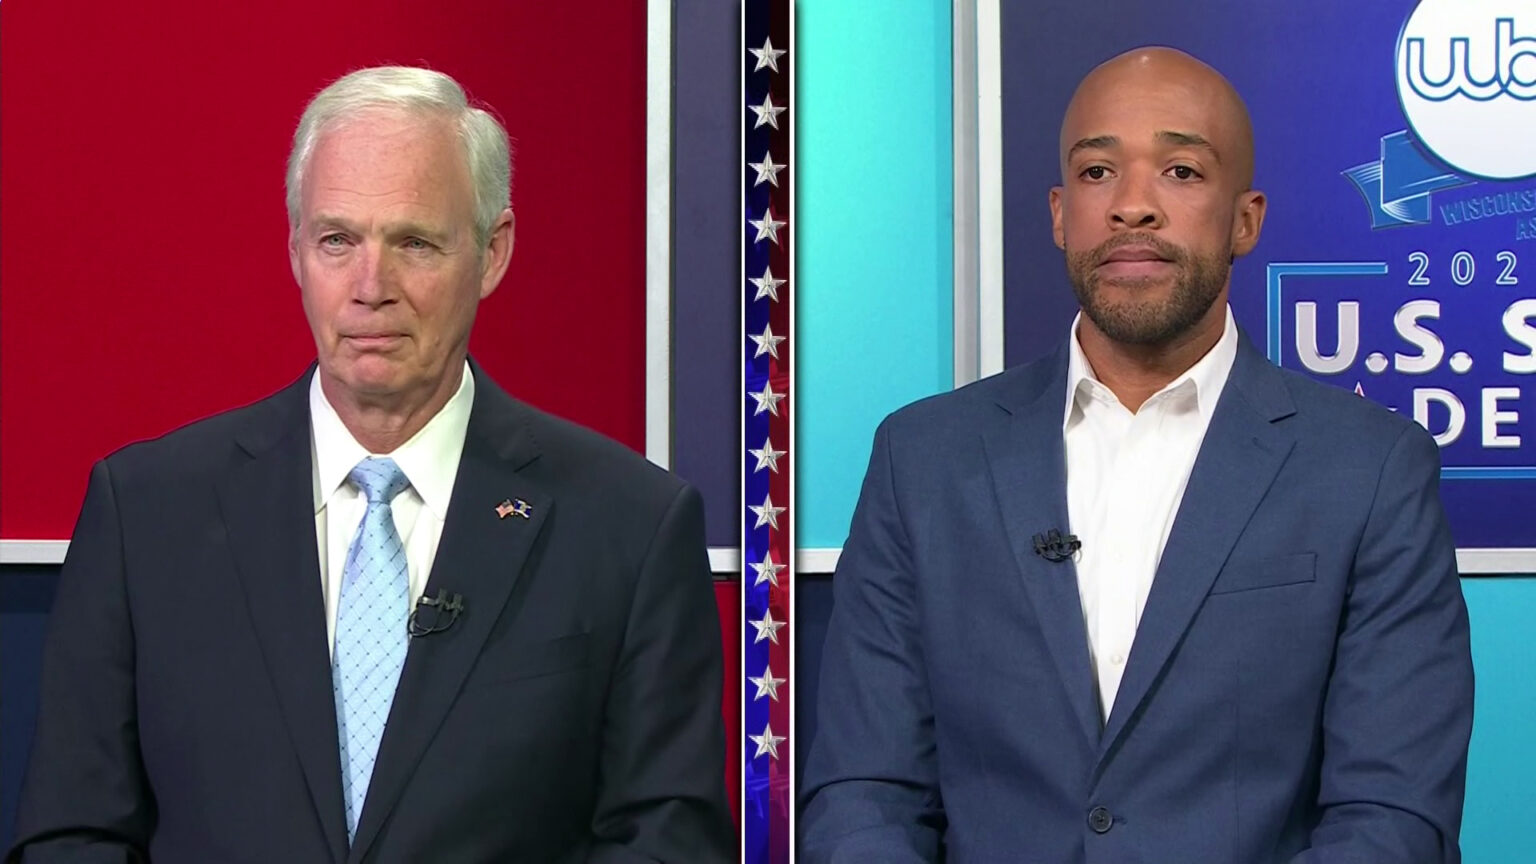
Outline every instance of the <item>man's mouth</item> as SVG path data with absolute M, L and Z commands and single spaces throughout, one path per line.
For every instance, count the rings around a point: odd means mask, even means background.
M 359 349 L 382 349 L 392 347 L 405 338 L 403 334 L 395 332 L 366 332 L 362 333 L 343 334 L 343 339 Z
M 1154 246 L 1123 246 L 1114 250 L 1104 258 L 1104 263 L 1159 261 L 1168 261 Z
M 1149 244 L 1128 244 L 1117 247 L 1104 256 L 1096 268 L 1102 277 L 1110 279 L 1130 279 L 1161 276 L 1167 273 L 1174 265 L 1156 246 Z

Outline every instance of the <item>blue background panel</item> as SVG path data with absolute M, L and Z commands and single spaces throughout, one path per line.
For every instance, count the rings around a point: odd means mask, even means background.
M 740 534 L 738 419 L 741 386 L 740 357 L 741 279 L 738 217 L 741 173 L 739 61 L 740 5 L 712 0 L 677 0 L 674 35 L 673 247 L 672 468 L 699 488 L 705 501 L 706 539 L 710 546 L 736 547 Z

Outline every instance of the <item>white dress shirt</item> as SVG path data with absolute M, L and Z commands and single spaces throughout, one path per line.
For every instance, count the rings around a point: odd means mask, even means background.
M 441 410 L 409 440 L 389 454 L 371 454 L 349 432 L 322 391 L 318 371 L 312 378 L 310 392 L 313 496 L 319 565 L 326 614 L 328 643 L 333 651 L 340 590 L 347 554 L 367 507 L 366 497 L 346 479 L 356 463 L 369 456 L 389 456 L 399 466 L 411 484 L 392 501 L 392 514 L 406 554 L 412 607 L 423 592 L 435 558 L 460 461 L 474 395 L 474 382 L 466 361 L 458 389 Z
M 1101 721 L 1109 716 L 1164 547 L 1178 511 L 1196 457 L 1237 353 L 1237 330 L 1229 307 L 1222 337 L 1206 355 L 1131 413 L 1094 375 L 1077 338 L 1080 315 L 1072 324 L 1063 428 L 1070 527 L 1083 544 L 1075 560 L 1080 598 L 1100 700 Z

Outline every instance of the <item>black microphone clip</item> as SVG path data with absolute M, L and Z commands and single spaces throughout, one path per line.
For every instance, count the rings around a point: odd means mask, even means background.
M 424 595 L 419 598 L 408 619 L 408 634 L 412 637 L 423 637 L 448 630 L 457 620 L 464 608 L 462 595 L 439 588 L 434 598 Z
M 1063 535 L 1059 530 L 1054 528 L 1044 533 L 1038 533 L 1033 536 L 1033 547 L 1036 554 L 1048 561 L 1058 563 L 1071 559 L 1082 546 L 1081 542 L 1077 536 L 1072 534 Z

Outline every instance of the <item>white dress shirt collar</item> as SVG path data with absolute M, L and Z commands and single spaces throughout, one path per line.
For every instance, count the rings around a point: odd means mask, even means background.
M 462 451 L 474 397 L 474 380 L 466 360 L 458 389 L 438 413 L 409 440 L 389 454 L 371 454 L 354 438 L 324 394 L 317 371 L 312 378 L 309 395 L 315 457 L 312 475 L 315 513 L 319 512 L 346 480 L 353 467 L 369 455 L 390 456 L 402 470 L 425 505 L 441 521 L 445 520 Z
M 1192 389 L 1202 426 L 1208 424 L 1237 356 L 1238 334 L 1231 308 L 1226 306 L 1224 331 L 1216 344 L 1196 363 L 1147 400 Z M 1119 401 L 1098 379 L 1080 346 L 1078 331 L 1082 315 L 1081 310 L 1073 320 L 1070 331 L 1066 396 L 1062 423 L 1065 431 L 1076 416 L 1081 417 L 1080 400 L 1098 398 Z

